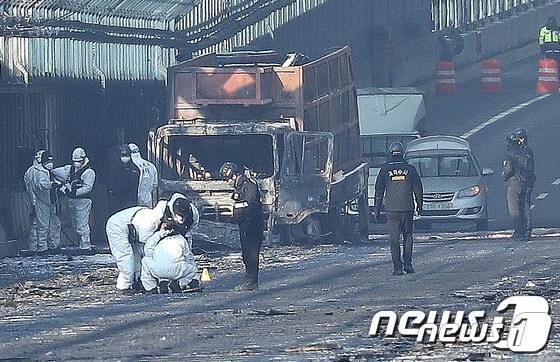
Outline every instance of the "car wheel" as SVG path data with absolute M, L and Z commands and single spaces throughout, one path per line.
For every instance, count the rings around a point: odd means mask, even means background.
M 476 221 L 476 227 L 477 231 L 487 231 L 488 229 L 488 219 L 484 219 Z

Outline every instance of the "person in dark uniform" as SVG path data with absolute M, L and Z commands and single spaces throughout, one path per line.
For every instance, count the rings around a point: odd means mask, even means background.
M 240 167 L 235 164 L 227 161 L 220 169 L 220 176 L 234 187 L 235 191 L 232 197 L 235 202 L 233 216 L 239 227 L 242 256 L 246 271 L 245 280 L 235 289 L 239 291 L 252 291 L 258 289 L 259 255 L 262 242 L 264 238 L 263 230 L 264 226 L 262 206 L 259 189 L 256 183 L 252 180 L 244 175 Z
M 109 192 L 112 197 L 112 208 L 116 211 L 123 210 L 137 205 L 137 194 L 140 172 L 138 168 L 131 160 L 131 151 L 127 144 L 120 146 L 120 159 L 121 163 L 118 168 L 117 173 Z
M 375 207 L 374 216 L 378 219 L 383 199 L 385 196 L 385 208 L 387 212 L 387 219 L 391 242 L 391 251 L 393 266 L 393 275 L 403 275 L 403 261 L 404 259 L 404 272 L 409 273 L 415 273 L 412 263 L 413 235 L 413 215 L 415 208 L 414 204 L 416 200 L 416 211 L 420 214 L 422 209 L 423 201 L 423 189 L 421 180 L 416 169 L 403 159 L 404 147 L 399 141 L 389 145 L 389 161 L 382 166 L 375 184 Z M 404 241 L 403 260 L 401 260 L 400 239 L 402 233 Z
M 522 128 L 517 128 L 515 132 L 517 136 L 517 141 L 521 155 L 523 169 L 528 181 L 525 206 L 524 209 L 524 213 L 526 224 L 526 237 L 529 241 L 532 236 L 532 218 L 531 211 L 532 195 L 536 179 L 534 155 L 533 151 L 528 144 L 528 133 L 526 129 Z
M 528 153 L 524 153 L 520 146 L 518 134 L 514 131 L 509 134 L 506 139 L 507 147 L 506 156 L 503 162 L 503 168 L 502 175 L 506 184 L 506 193 L 509 213 L 512 218 L 514 228 L 513 239 L 528 240 L 527 235 L 527 229 L 528 221 L 526 217 L 526 207 L 530 208 L 530 205 L 526 205 L 528 198 L 528 191 L 531 184 L 532 172 L 534 172 L 534 163 L 527 157 Z
M 508 208 L 514 224 L 513 239 L 529 240 L 532 233 L 531 208 L 531 203 L 532 193 L 536 179 L 534 161 L 534 155 L 532 150 L 528 145 L 528 138 L 527 131 L 521 127 L 511 132 L 507 137 L 507 148 L 506 157 L 503 174 L 507 187 L 507 194 Z

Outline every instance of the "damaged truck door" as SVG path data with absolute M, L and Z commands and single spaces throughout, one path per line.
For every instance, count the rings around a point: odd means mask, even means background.
M 280 189 L 278 201 L 278 216 L 285 224 L 297 224 L 301 222 L 308 216 L 314 213 L 326 213 L 329 207 L 330 187 L 332 172 L 332 161 L 333 139 L 332 134 L 324 132 L 320 133 L 293 132 L 288 135 L 285 145 L 280 183 Z

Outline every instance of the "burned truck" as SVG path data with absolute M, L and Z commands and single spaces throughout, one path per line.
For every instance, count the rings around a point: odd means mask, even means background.
M 355 83 L 353 79 L 350 48 L 343 47 L 312 61 L 300 54 L 283 55 L 272 51 L 204 55 L 168 68 L 168 82 L 171 120 L 167 124 L 150 133 L 148 145 L 150 157 L 159 170 L 159 197 L 167 197 L 174 192 L 182 192 L 195 202 L 206 225 L 206 236 L 224 243 L 236 233 L 230 227 L 233 213 L 232 186 L 219 178 L 219 169 L 224 162 L 231 161 L 245 168 L 247 174 L 256 180 L 261 192 L 267 236 L 271 241 L 281 240 L 286 242 L 299 237 L 317 239 L 329 235 L 343 239 L 350 232 L 367 234 L 367 189 L 368 165 L 362 162 Z

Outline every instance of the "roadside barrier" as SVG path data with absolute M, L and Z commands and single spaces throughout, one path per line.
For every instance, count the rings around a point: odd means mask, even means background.
M 537 85 L 536 89 L 538 94 L 557 93 L 559 89 L 558 68 L 558 64 L 555 60 L 551 59 L 540 59 L 539 64 L 539 68 Z
M 436 94 L 455 94 L 457 90 L 456 85 L 455 73 L 454 66 L 454 62 L 439 62 L 436 68 Z
M 502 90 L 501 73 L 501 62 L 494 58 L 483 61 L 481 64 L 482 69 L 481 84 L 481 90 L 485 93 L 501 93 L 503 89 Z

